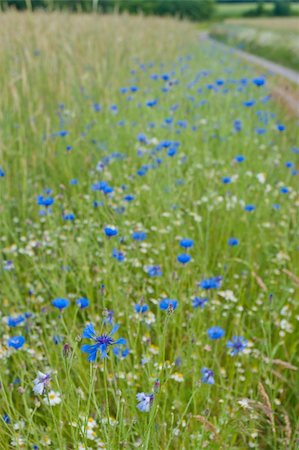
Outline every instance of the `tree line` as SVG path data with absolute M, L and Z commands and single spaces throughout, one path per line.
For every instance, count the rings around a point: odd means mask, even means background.
M 246 0 L 163 0 L 0 0 L 0 4 L 3 10 L 13 7 L 19 10 L 29 9 L 30 10 L 42 9 L 57 10 L 67 10 L 75 12 L 93 12 L 110 13 L 114 12 L 135 14 L 142 13 L 146 15 L 171 16 L 193 20 L 207 20 L 212 18 L 215 13 L 215 9 L 216 3 L 242 3 Z M 272 0 L 274 6 L 272 13 L 275 15 L 289 15 L 291 12 L 291 0 Z M 253 15 L 263 15 L 263 4 L 272 1 L 270 0 L 251 0 L 251 2 L 256 4 L 256 8 L 252 10 Z

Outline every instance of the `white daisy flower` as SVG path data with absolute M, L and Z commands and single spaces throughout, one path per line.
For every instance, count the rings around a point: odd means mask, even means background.
M 48 395 L 44 397 L 44 401 L 47 405 L 54 406 L 61 403 L 61 394 L 58 392 L 56 392 L 52 390 L 48 393 Z

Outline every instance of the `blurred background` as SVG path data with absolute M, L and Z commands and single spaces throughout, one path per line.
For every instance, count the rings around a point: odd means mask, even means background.
M 168 15 L 197 21 L 217 19 L 218 20 L 233 17 L 269 17 L 299 15 L 299 0 L 276 0 L 272 1 L 268 0 L 200 0 L 0 0 L 0 4 L 2 11 L 12 8 L 21 10 L 28 9 L 69 10 L 75 12 L 92 12 L 110 13 L 115 12 L 135 14 L 156 15 L 163 16 Z

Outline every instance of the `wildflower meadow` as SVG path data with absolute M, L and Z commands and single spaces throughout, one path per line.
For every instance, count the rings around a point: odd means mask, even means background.
M 156 450 L 245 449 L 294 450 L 298 448 L 298 293 L 298 119 L 290 114 L 270 95 L 275 76 L 240 60 L 231 50 L 199 37 L 199 25 L 173 19 L 88 14 L 7 12 L 0 15 L 0 221 L 1 225 L 0 292 L 0 449 L 111 450 L 140 448 Z

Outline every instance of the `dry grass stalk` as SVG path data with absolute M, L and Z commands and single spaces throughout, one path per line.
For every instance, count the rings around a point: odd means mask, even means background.
M 272 363 L 283 367 L 288 369 L 296 371 L 297 370 L 299 369 L 295 366 L 289 363 L 279 359 L 274 359 L 273 358 Z
M 299 286 L 299 277 L 298 277 L 294 274 L 288 270 L 284 268 L 285 269 L 282 269 L 283 272 L 287 275 L 288 275 L 291 280 L 298 286 Z
M 263 291 L 267 291 L 268 290 L 265 284 L 261 278 L 254 272 L 252 272 L 252 274 L 256 281 L 258 285 Z
M 285 411 L 284 415 L 285 425 L 285 429 L 286 445 L 286 449 L 290 448 L 292 436 L 292 431 L 290 421 L 287 413 Z
M 259 384 L 259 393 L 262 399 L 265 412 L 271 424 L 272 431 L 274 434 L 276 433 L 275 426 L 274 414 L 272 408 L 270 400 L 266 391 L 262 383 L 260 381 Z
M 203 416 L 199 415 L 195 415 L 197 416 L 193 416 L 194 418 L 204 425 L 204 428 L 208 431 L 213 432 L 211 433 L 217 434 L 217 430 L 216 427 Z

